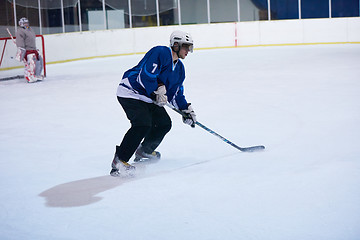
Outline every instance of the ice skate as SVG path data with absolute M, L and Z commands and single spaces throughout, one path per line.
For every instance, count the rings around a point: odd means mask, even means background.
M 112 164 L 112 170 L 110 171 L 110 175 L 115 177 L 124 176 L 134 176 L 136 168 L 128 163 L 119 159 L 117 155 L 115 154 Z
M 28 83 L 33 83 L 39 81 L 32 75 L 28 76 L 25 77 Z
M 36 76 L 35 74 L 35 79 L 38 81 L 43 81 L 44 80 L 44 76 L 42 75 Z
M 134 163 L 135 162 L 156 162 L 160 160 L 161 156 L 160 152 L 156 151 L 151 152 L 153 153 L 148 153 L 144 152 L 142 147 L 141 146 L 136 150 L 135 155 Z

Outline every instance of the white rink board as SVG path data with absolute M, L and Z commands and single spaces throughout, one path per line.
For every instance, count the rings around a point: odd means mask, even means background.
M 282 44 L 334 43 L 344 43 L 348 42 L 355 43 L 360 43 L 360 18 L 334 18 L 330 19 L 316 19 L 294 20 L 268 21 L 245 22 L 172 26 L 108 30 L 45 35 L 45 39 L 46 57 L 47 63 L 52 63 L 87 58 L 140 53 L 146 52 L 152 47 L 156 45 L 168 45 L 171 32 L 175 30 L 183 30 L 191 33 L 193 37 L 195 49 L 257 45 Z M 7 67 L 18 66 L 19 64 L 9 60 Z
M 336 42 L 360 42 L 360 18 L 336 18 L 331 19 L 313 19 L 299 20 L 265 21 L 190 25 L 153 27 L 143 28 L 123 29 L 76 33 L 46 35 L 45 40 L 47 52 L 48 62 L 65 61 L 80 58 L 85 58 L 101 56 L 140 53 L 145 52 L 155 45 L 168 45 L 171 32 L 175 30 L 183 30 L 191 33 L 194 40 L 195 50 L 201 48 L 234 47 L 236 43 L 236 34 L 237 36 L 237 46 L 277 44 L 335 43 Z M 58 52 L 59 46 L 63 46 L 62 50 Z

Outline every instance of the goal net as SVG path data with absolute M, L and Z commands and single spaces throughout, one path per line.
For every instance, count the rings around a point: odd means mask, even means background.
M 9 36 L 4 38 L 0 38 L 0 80 L 9 80 L 19 78 L 24 78 L 24 63 L 16 60 L 15 58 L 17 51 L 17 47 L 13 41 Z M 45 46 L 44 39 L 43 35 L 36 35 L 36 46 L 39 51 L 39 53 L 43 58 L 43 73 L 46 77 L 46 69 Z M 14 37 L 15 42 L 17 37 Z

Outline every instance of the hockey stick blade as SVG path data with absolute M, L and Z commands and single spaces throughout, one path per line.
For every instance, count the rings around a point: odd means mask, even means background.
M 257 146 L 245 147 L 239 149 L 240 151 L 245 152 L 251 152 L 260 151 L 265 149 L 265 146 L 261 145 Z
M 219 134 L 209 128 L 197 121 L 196 120 L 195 124 L 205 130 L 209 133 L 219 138 L 225 142 L 226 143 L 239 150 L 243 152 L 253 152 L 263 150 L 265 149 L 265 146 L 261 145 L 248 147 L 240 147 L 235 144 Z M 185 113 L 184 113 L 178 109 L 177 109 L 173 106 L 171 104 L 167 103 L 166 106 L 167 106 L 176 112 L 183 116 L 185 116 Z

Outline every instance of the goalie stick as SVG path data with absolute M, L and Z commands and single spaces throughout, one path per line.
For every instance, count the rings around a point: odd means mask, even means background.
M 7 30 L 7 31 L 11 38 L 15 46 L 17 46 L 16 43 L 16 41 L 10 31 L 8 27 Z M 16 55 L 15 59 L 21 62 L 20 59 L 20 55 L 18 55 L 20 53 L 17 53 L 17 56 Z M 24 64 L 27 65 L 27 62 L 23 59 Z M 16 77 L 15 77 L 13 78 L 18 78 Z
M 7 31 L 11 38 L 14 44 L 16 45 L 16 42 L 11 33 L 9 29 L 7 27 Z
M 243 152 L 251 152 L 263 150 L 265 149 L 265 146 L 261 145 L 246 147 L 240 147 L 235 144 L 222 136 L 204 125 L 197 121 L 196 120 L 195 124 L 202 128 L 211 134 L 219 138 L 233 147 Z M 180 110 L 171 105 L 172 104 L 167 103 L 166 106 L 167 106 L 176 112 L 182 115 L 182 116 L 186 116 L 186 114 Z

